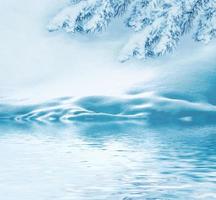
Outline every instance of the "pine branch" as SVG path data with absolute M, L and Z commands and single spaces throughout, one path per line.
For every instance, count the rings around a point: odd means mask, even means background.
M 62 10 L 62 11 L 53 18 L 48 27 L 49 31 L 66 30 L 64 31 L 73 33 L 80 32 L 86 33 L 95 32 L 101 32 L 108 26 L 110 22 L 118 16 L 128 12 L 129 16 L 126 20 L 126 25 L 130 28 L 134 30 L 134 33 L 122 50 L 120 57 L 120 61 L 125 61 L 133 57 L 140 59 L 144 59 L 150 57 L 157 57 L 173 51 L 177 45 L 182 36 L 192 30 L 194 31 L 193 38 L 197 41 L 209 42 L 211 40 L 216 37 L 216 0 L 71 0 L 71 5 Z

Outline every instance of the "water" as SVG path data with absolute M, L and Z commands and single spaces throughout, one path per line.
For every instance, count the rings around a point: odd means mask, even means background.
M 38 103 L 31 103 L 24 101 L 17 101 L 8 103 L 8 101 L 0 100 L 0 121 L 7 123 L 15 122 L 22 123 L 26 123 L 39 122 L 43 124 L 52 123 L 60 123 L 65 124 L 77 121 L 80 122 L 95 122 L 126 121 L 130 121 L 135 120 L 141 122 L 142 124 L 170 126 L 176 124 L 186 126 L 196 125 L 197 126 L 215 124 L 216 120 L 216 106 L 210 102 L 206 101 L 200 101 L 200 99 L 190 99 L 190 96 L 186 95 L 181 96 L 181 94 L 175 93 L 164 94 L 164 95 L 154 92 L 141 92 L 118 96 L 89 96 L 80 98 L 64 97 Z
M 115 200 L 128 200 L 161 199 L 165 200 L 174 199 L 206 199 L 216 199 L 216 128 L 213 126 L 184 128 L 177 126 L 170 128 L 158 127 L 158 128 L 146 126 L 141 123 L 135 121 L 133 122 L 117 122 L 95 123 L 75 122 L 67 125 L 59 124 L 45 126 L 37 123 L 29 124 L 2 124 L 0 130 L 0 198 L 6 200 L 15 200 L 19 199 L 26 200 L 58 200 Z
M 151 200 L 191 199 L 195 200 L 199 199 L 208 200 L 216 199 L 216 129 L 215 125 L 216 109 L 214 102 L 204 101 L 175 93 L 137 92 L 139 91 L 119 96 L 89 96 L 80 98 L 70 97 L 64 97 L 36 103 L 25 101 L 9 101 L 2 98 L 0 105 L 0 197 L 6 200 L 14 200 L 18 199 L 27 200 L 41 199 L 48 200 Z

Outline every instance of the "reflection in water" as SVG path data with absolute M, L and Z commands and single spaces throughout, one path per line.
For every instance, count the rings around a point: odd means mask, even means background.
M 11 123 L 15 122 L 24 123 L 32 123 L 36 122 L 45 123 L 58 123 L 85 122 L 100 122 L 135 121 L 139 121 L 143 123 L 147 123 L 150 125 L 162 125 L 164 126 L 177 124 L 183 126 L 194 125 L 198 126 L 215 124 L 216 120 L 216 105 L 212 104 L 207 101 L 202 101 L 195 99 L 190 99 L 190 96 L 172 93 L 173 94 L 161 94 L 151 91 L 153 92 L 146 92 L 113 97 L 105 96 L 89 96 L 77 98 L 67 97 L 61 98 L 34 104 L 21 102 L 13 102 L 9 103 L 2 100 L 0 103 L 0 122 Z
M 17 199 L 28 200 L 35 200 L 42 199 L 51 200 L 55 199 L 62 200 L 106 200 L 128 200 L 161 199 L 167 200 L 172 199 L 216 199 L 215 189 L 216 187 L 216 140 L 215 127 L 201 128 L 187 128 L 172 127 L 172 129 L 164 128 L 152 128 L 136 123 L 77 123 L 76 124 L 53 126 L 41 126 L 37 124 L 26 127 L 25 125 L 13 126 L 1 125 L 0 140 L 0 197 L 5 200 L 13 200 Z

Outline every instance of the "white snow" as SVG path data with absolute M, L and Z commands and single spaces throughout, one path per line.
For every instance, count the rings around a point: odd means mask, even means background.
M 206 87 L 203 83 L 209 75 L 213 76 L 215 72 L 215 54 L 216 46 L 214 42 L 207 46 L 190 42 L 185 39 L 174 54 L 158 59 L 146 61 L 131 61 L 127 63 L 119 63 L 117 58 L 118 52 L 122 46 L 128 39 L 129 31 L 121 26 L 117 22 L 109 27 L 106 33 L 86 36 L 80 36 L 63 33 L 51 33 L 47 31 L 47 25 L 50 20 L 56 13 L 67 5 L 67 0 L 40 0 L 36 1 L 30 0 L 9 0 L 0 2 L 0 10 L 1 16 L 0 21 L 1 27 L 0 36 L 1 40 L 0 53 L 0 98 L 27 100 L 25 99 L 38 100 L 63 96 L 113 95 L 120 95 L 133 88 L 146 88 L 157 91 L 165 88 L 169 88 L 173 90 L 192 91 L 204 91 Z
M 83 1 L 76 5 L 69 6 L 64 9 L 59 13 L 55 16 L 49 24 L 47 28 L 51 31 L 54 31 L 64 27 L 64 28 L 66 31 L 67 32 L 75 32 L 76 24 L 77 17 L 79 16 L 83 9 L 84 8 L 87 6 L 87 2 L 85 1 Z M 67 26 L 65 28 L 64 25 L 65 21 L 67 22 Z

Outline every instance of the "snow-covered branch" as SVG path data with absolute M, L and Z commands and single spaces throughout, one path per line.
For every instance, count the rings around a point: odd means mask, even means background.
M 207 3 L 203 5 L 203 9 L 200 12 L 197 25 L 196 30 L 194 34 L 194 37 L 196 41 L 202 41 L 206 43 L 207 43 L 216 37 L 216 0 L 212 0 Z
M 117 16 L 127 13 L 127 17 L 125 21 L 128 27 L 134 30 L 134 33 L 123 48 L 120 54 L 120 60 L 125 61 L 133 57 L 144 59 L 148 57 L 155 57 L 160 56 L 172 51 L 176 48 L 178 42 L 185 33 L 193 32 L 193 38 L 197 41 L 209 42 L 211 40 L 216 37 L 216 0 L 133 0 L 79 0 L 72 3 L 72 4 L 64 9 L 58 14 L 54 18 L 50 23 L 48 27 L 49 31 L 54 31 L 62 29 L 69 33 L 82 32 L 86 33 L 93 32 L 99 32 L 105 29 L 111 21 Z
M 54 17 L 54 19 L 49 23 L 48 27 L 49 31 L 55 31 L 60 29 L 64 29 L 67 32 L 87 32 L 85 33 L 92 32 L 100 31 L 103 30 L 110 23 L 111 19 L 121 14 L 125 11 L 128 4 L 129 4 L 129 0 L 116 0 L 118 1 L 112 0 L 83 0 L 71 5 L 71 6 L 67 7 Z

